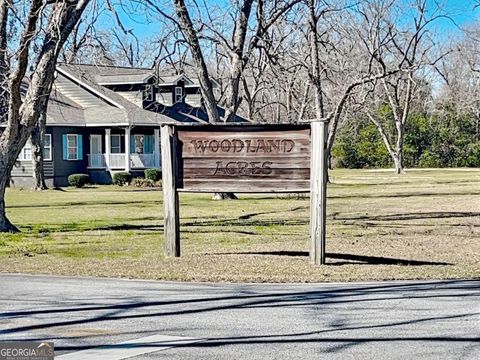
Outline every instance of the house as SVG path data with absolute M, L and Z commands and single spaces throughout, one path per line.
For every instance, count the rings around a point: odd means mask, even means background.
M 113 172 L 126 171 L 140 176 L 146 168 L 161 168 L 159 131 L 161 124 L 172 123 L 204 123 L 208 121 L 208 117 L 202 109 L 199 83 L 197 79 L 189 77 L 184 74 L 163 76 L 157 75 L 154 69 L 90 65 L 58 64 L 55 79 L 47 110 L 44 161 L 44 169 L 47 185 L 51 187 L 68 186 L 68 176 L 75 173 L 89 173 L 92 183 L 103 184 L 111 183 Z M 30 186 L 32 177 L 32 153 L 29 142 L 23 149 L 11 174 L 12 184 Z M 235 121 L 244 121 L 239 116 Z M 220 116 L 224 110 L 219 108 Z

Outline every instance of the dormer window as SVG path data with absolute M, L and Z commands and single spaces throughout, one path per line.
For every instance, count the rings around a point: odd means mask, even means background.
M 182 87 L 175 87 L 175 103 L 182 102 L 183 98 L 183 91 Z
M 154 101 L 154 89 L 153 85 L 146 85 L 145 92 L 145 100 L 148 101 Z

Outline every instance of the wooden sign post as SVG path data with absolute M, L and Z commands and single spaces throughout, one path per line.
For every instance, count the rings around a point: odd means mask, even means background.
M 318 265 L 325 264 L 326 222 L 327 179 L 326 146 L 326 122 L 311 122 L 311 137 L 312 141 L 311 146 L 311 165 L 310 188 L 310 263 Z
M 162 167 L 162 184 L 164 196 L 164 232 L 165 236 L 164 249 L 165 255 L 169 257 L 180 257 L 180 242 L 179 219 L 179 201 L 177 187 L 177 173 L 176 144 L 175 127 L 171 126 L 162 126 L 161 131 L 161 145 Z
M 310 259 L 313 264 L 325 264 L 326 179 L 325 154 L 325 123 L 319 122 L 306 125 L 221 125 L 185 126 L 163 125 L 161 129 L 162 172 L 164 195 L 164 210 L 165 252 L 166 256 L 180 256 L 179 209 L 178 192 L 209 192 L 260 193 L 290 193 L 311 192 L 311 234 Z

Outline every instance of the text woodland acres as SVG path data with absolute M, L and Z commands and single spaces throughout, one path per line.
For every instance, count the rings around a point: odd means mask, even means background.
M 223 155 L 238 155 L 241 159 L 218 159 L 215 163 L 214 167 L 210 168 L 214 176 L 263 176 L 273 174 L 272 166 L 274 162 L 267 160 L 259 161 L 254 158 L 250 161 L 245 161 L 246 157 L 250 156 L 265 154 L 286 154 L 290 153 L 294 150 L 296 145 L 294 141 L 290 139 L 234 139 L 191 140 L 190 143 L 193 147 L 195 154 L 212 155 L 222 156 Z
M 248 139 L 244 140 L 236 139 L 224 139 L 222 140 L 191 140 L 190 142 L 193 146 L 195 150 L 195 153 L 200 153 L 204 154 L 211 153 L 233 153 L 237 154 L 246 153 L 263 153 L 267 154 L 276 153 L 289 153 L 293 151 L 295 147 L 295 142 L 290 139 Z

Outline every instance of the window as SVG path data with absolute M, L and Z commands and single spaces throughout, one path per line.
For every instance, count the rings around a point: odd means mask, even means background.
M 175 103 L 182 102 L 183 98 L 183 91 L 182 87 L 175 87 Z
M 121 152 L 121 136 L 119 135 L 111 135 L 111 153 L 114 154 L 120 154 Z
M 77 135 L 67 135 L 67 151 L 68 157 L 67 155 L 67 160 L 77 160 L 78 158 L 78 140 Z
M 19 161 L 31 161 L 33 156 L 32 153 L 31 143 L 29 139 L 21 151 L 21 152 L 18 158 Z M 45 134 L 44 155 L 44 160 L 47 161 L 51 161 L 52 159 L 52 151 L 51 138 L 51 134 Z
M 144 135 L 134 135 L 134 139 L 135 153 L 139 154 L 143 154 L 144 152 Z
M 83 160 L 83 146 L 82 135 L 74 134 L 65 134 L 62 136 L 63 140 L 63 160 Z
M 43 156 L 45 161 L 51 161 L 52 159 L 52 149 L 51 138 L 51 134 L 45 134 L 44 152 Z
M 152 85 L 146 85 L 145 92 L 145 100 L 150 101 L 154 101 L 154 86 Z
M 18 158 L 19 161 L 31 161 L 32 159 L 32 152 L 30 140 L 28 140 L 21 152 Z

